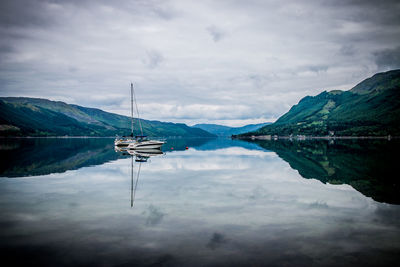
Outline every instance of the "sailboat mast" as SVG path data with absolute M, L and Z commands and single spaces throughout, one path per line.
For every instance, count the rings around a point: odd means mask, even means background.
M 133 207 L 133 154 L 131 157 L 131 207 Z
M 135 93 L 133 89 L 133 85 L 131 82 L 131 86 L 134 98 L 136 108 L 137 114 L 139 125 L 141 132 L 142 137 L 143 135 L 143 131 L 140 118 L 137 104 L 136 97 Z
M 133 137 L 133 83 L 131 83 L 131 137 Z

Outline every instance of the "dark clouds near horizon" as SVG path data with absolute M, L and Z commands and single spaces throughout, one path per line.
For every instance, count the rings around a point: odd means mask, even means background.
M 104 109 L 113 112 L 129 114 L 129 84 L 132 80 L 137 87 L 139 106 L 145 118 L 188 123 L 213 122 L 235 125 L 272 120 L 281 115 L 306 95 L 314 95 L 324 90 L 339 89 L 346 90 L 375 73 L 400 67 L 400 1 L 256 1 L 143 1 L 114 1 L 2 0 L 0 4 L 0 94 L 4 96 L 22 96 L 41 97 Z

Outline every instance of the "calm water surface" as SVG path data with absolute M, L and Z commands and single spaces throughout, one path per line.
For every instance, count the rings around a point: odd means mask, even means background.
M 302 266 L 396 266 L 400 259 L 400 193 L 398 182 L 398 165 L 396 159 L 400 147 L 398 141 L 268 141 L 251 143 L 224 139 L 168 139 L 163 154 L 151 157 L 141 162 L 137 156 L 114 151 L 113 139 L 2 139 L 0 143 L 0 253 L 3 260 L 27 266 Z

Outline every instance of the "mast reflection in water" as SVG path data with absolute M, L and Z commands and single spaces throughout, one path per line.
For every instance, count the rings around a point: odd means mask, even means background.
M 141 167 L 142 163 L 146 163 L 150 157 L 159 156 L 165 154 L 159 149 L 137 150 L 130 150 L 126 148 L 116 147 L 115 148 L 116 151 L 121 153 L 127 155 L 127 154 L 131 156 L 131 207 L 133 207 L 136 193 L 137 186 L 140 174 Z M 138 163 L 138 169 L 135 176 L 135 183 L 134 180 L 134 161 Z

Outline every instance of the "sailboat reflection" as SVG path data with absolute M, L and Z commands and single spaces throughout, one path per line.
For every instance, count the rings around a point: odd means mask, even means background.
M 119 153 L 122 153 L 122 155 L 127 155 L 131 156 L 131 207 L 133 207 L 135 198 L 136 191 L 140 174 L 141 166 L 142 163 L 148 162 L 148 158 L 155 156 L 163 155 L 166 154 L 159 149 L 156 149 L 133 150 L 128 149 L 125 147 L 119 147 L 115 146 L 115 151 Z M 139 163 L 138 170 L 135 177 L 135 184 L 134 181 L 134 161 Z
M 147 162 L 148 159 L 153 156 L 162 155 L 164 154 L 161 150 L 157 149 L 150 149 L 146 150 L 142 150 L 144 151 L 138 150 L 127 150 L 127 153 L 131 155 L 131 156 L 135 156 L 135 161 L 138 162 Z
M 130 150 L 118 149 L 119 152 L 121 152 L 126 155 L 125 153 L 129 154 L 131 157 L 131 208 L 132 206 L 133 208 L 135 199 L 136 191 L 140 174 L 141 168 L 142 163 L 147 162 L 150 157 L 162 155 L 164 154 L 161 150 L 157 149 L 152 149 L 140 151 L 141 150 Z M 135 176 L 135 183 L 134 180 L 134 161 L 139 163 L 137 172 Z

